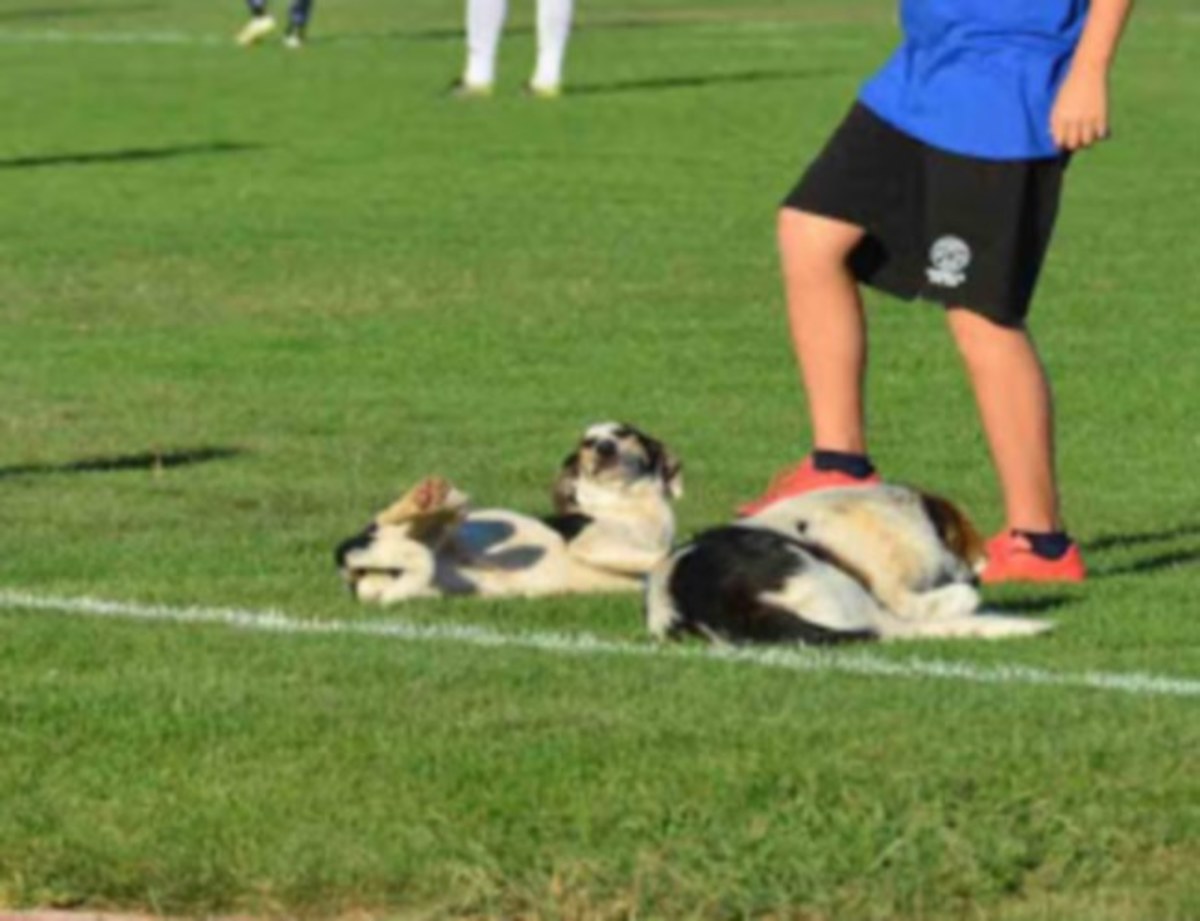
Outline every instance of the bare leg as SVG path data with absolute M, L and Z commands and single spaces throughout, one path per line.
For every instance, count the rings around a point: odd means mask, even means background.
M 1028 331 L 1004 327 L 965 309 L 955 308 L 947 311 L 948 323 L 967 369 L 1004 496 L 1008 528 L 1038 532 L 1061 530 L 1054 460 L 1054 430 L 1052 396 L 1049 382 Z
M 812 422 L 814 447 L 865 455 L 866 449 L 862 390 L 866 364 L 866 331 L 860 294 L 845 260 L 864 234 L 863 229 L 847 223 L 785 208 L 779 214 L 778 233 L 792 340 L 800 364 Z

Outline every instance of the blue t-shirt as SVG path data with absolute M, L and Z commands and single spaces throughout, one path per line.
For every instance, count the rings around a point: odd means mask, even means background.
M 1037 159 L 1060 155 L 1049 131 L 1050 113 L 1084 26 L 1090 0 L 900 0 L 905 40 L 881 71 L 864 86 L 859 100 L 891 125 L 934 148 L 985 159 Z

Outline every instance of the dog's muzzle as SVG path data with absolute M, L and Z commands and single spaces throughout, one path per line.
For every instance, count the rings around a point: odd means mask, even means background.
M 359 581 L 373 575 L 385 576 L 392 579 L 400 579 L 405 575 L 406 570 L 398 567 L 376 568 L 347 568 L 342 569 L 343 577 L 352 591 Z
M 597 441 L 593 448 L 594 456 L 594 466 L 597 471 L 609 468 L 615 465 L 619 460 L 619 452 L 616 443 L 610 440 Z

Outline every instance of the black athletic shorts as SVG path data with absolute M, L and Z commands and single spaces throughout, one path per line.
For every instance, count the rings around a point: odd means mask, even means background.
M 865 228 L 867 233 L 850 257 L 851 270 L 861 282 L 907 300 L 917 298 L 971 310 L 1005 326 L 1020 327 L 1024 323 L 1056 219 L 1064 171 L 1069 158 L 994 161 L 952 154 L 931 148 L 886 123 L 862 104 L 857 104 L 783 203 L 784 207 L 837 219 Z

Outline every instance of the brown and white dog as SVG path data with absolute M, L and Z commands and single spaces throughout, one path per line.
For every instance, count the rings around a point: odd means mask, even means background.
M 335 554 L 342 576 L 358 599 L 386 604 L 416 597 L 462 594 L 493 596 L 616 591 L 640 589 L 647 573 L 669 553 L 676 525 L 671 501 L 682 495 L 682 464 L 660 442 L 630 425 L 604 422 L 588 428 L 576 448 L 563 462 L 553 488 L 554 515 L 540 518 L 502 509 L 471 510 L 466 496 L 443 479 L 427 478 L 378 515 L 370 526 L 338 547 Z
M 646 620 L 650 632 L 661 639 L 690 633 L 729 643 L 778 642 L 829 644 L 856 640 L 1026 636 L 1052 629 L 1049 622 L 981 613 L 975 575 L 984 561 L 984 543 L 964 512 L 946 500 L 895 484 L 823 490 L 775 503 L 757 515 L 703 533 L 674 552 L 651 575 L 647 588 Z

